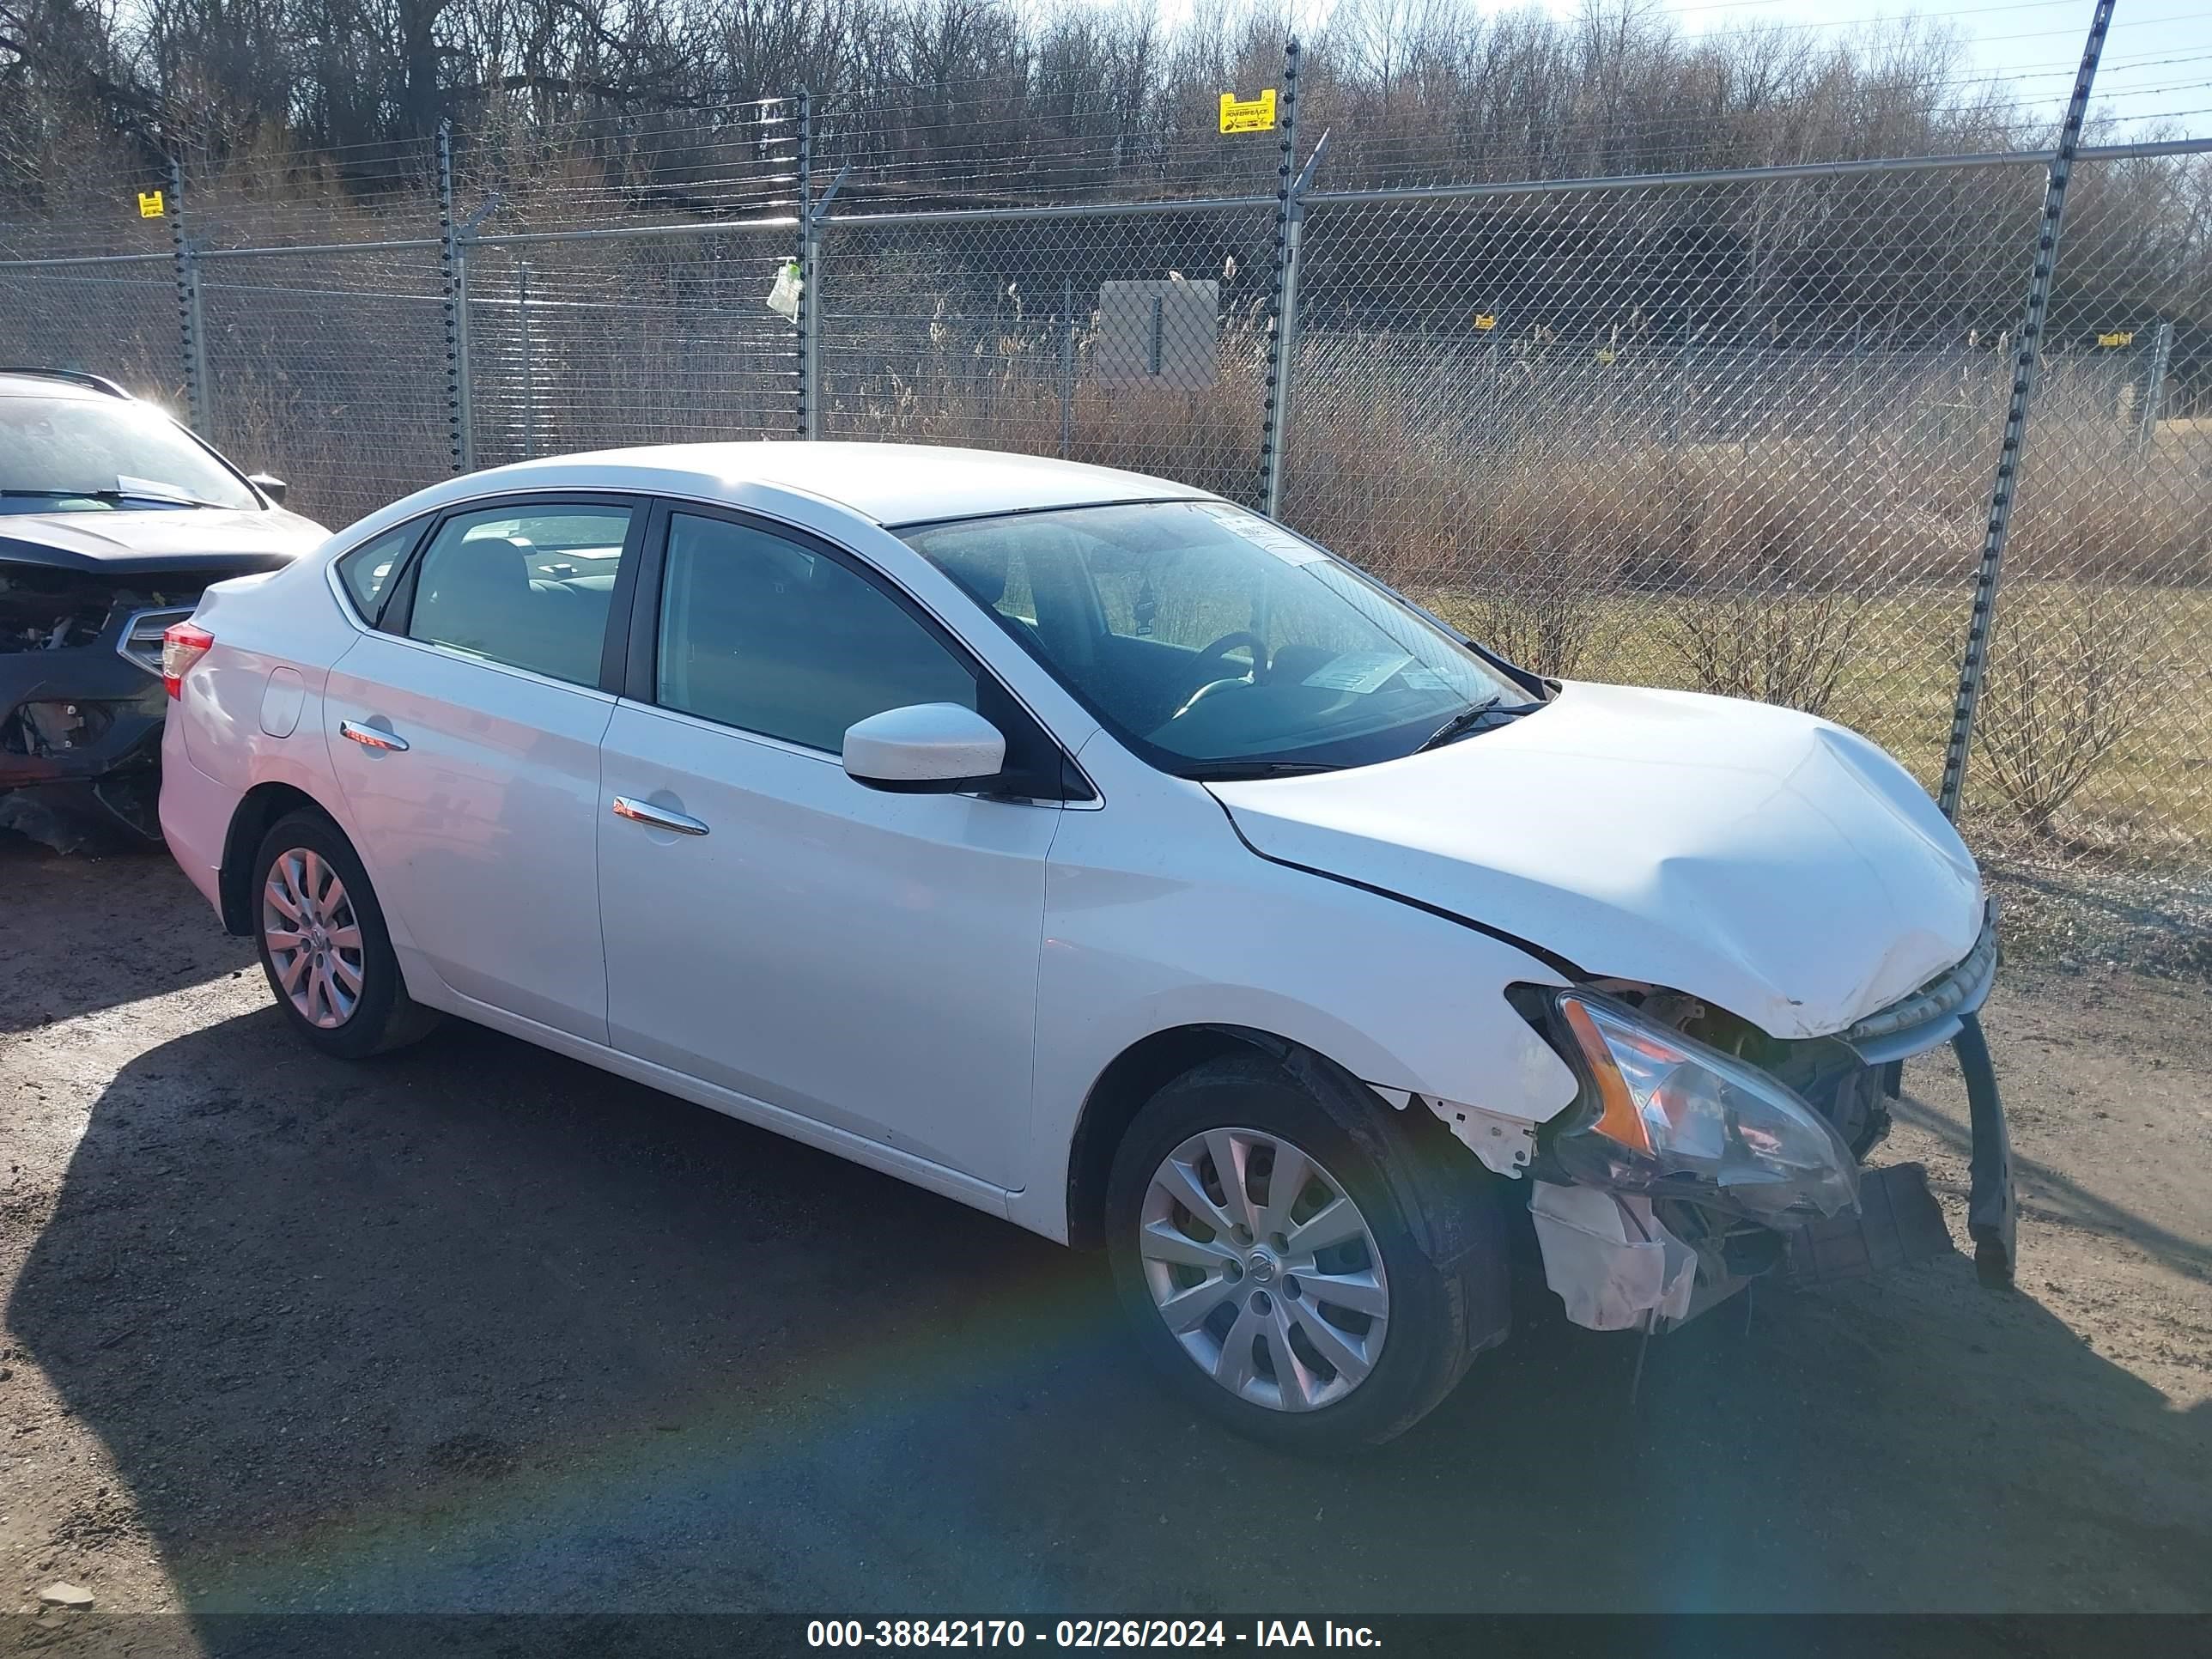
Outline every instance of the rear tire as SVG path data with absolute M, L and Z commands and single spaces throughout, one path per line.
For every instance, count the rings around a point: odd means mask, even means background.
M 253 859 L 251 909 L 258 955 L 279 1008 L 292 1030 L 316 1049 L 336 1057 L 356 1060 L 417 1041 L 436 1025 L 440 1017 L 409 997 L 374 889 L 349 842 L 334 823 L 320 812 L 301 810 L 283 817 L 266 832 Z
M 1470 1158 L 1440 1182 L 1419 1172 L 1407 1128 L 1363 1090 L 1316 1089 L 1263 1054 L 1209 1061 L 1167 1085 L 1135 1117 L 1117 1151 L 1105 1195 L 1107 1247 L 1118 1294 L 1141 1347 L 1169 1386 L 1198 1409 L 1249 1437 L 1307 1452 L 1340 1451 L 1387 1442 L 1419 1421 L 1451 1391 L 1476 1353 L 1504 1334 L 1503 1227 L 1491 1176 Z M 1238 1163 L 1247 1202 L 1241 1211 L 1220 1167 Z M 1295 1170 L 1299 1191 L 1277 1191 L 1282 1170 Z M 1343 1235 L 1316 1252 L 1306 1241 Z M 1225 1228 L 1198 1214 L 1208 1206 Z

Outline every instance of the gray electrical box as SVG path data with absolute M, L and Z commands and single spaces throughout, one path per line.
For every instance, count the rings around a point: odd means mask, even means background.
M 1091 356 L 1091 374 L 1098 381 L 1114 384 L 1147 384 L 1183 389 L 1212 386 L 1218 378 L 1219 314 L 1218 282 L 1170 279 L 1106 282 L 1100 289 L 1098 331 Z

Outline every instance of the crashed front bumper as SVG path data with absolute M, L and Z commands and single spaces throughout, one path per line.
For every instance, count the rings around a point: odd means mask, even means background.
M 0 823 L 41 835 L 46 819 L 118 827 L 141 838 L 159 835 L 155 816 L 161 731 L 167 703 L 158 674 L 143 656 L 148 632 L 190 612 L 186 608 L 121 609 L 87 643 L 0 653 Z M 128 657 L 120 647 L 129 643 L 143 655 Z
M 1574 1322 L 1595 1329 L 1668 1329 L 1779 1267 L 1796 1284 L 1864 1276 L 1948 1249 L 1950 1237 L 1920 1164 L 1899 1164 L 1862 1172 L 1859 1203 L 1838 1214 L 1781 1231 L 1745 1224 L 1702 1206 L 1694 1189 L 1677 1198 L 1611 1188 L 1595 1182 L 1532 1182 L 1528 1203 L 1550 1283 Z M 1994 907 L 1972 950 L 1953 968 L 1896 1003 L 1864 1018 L 1834 1038 L 1856 1056 L 1860 1066 L 1836 1085 L 1836 1100 L 1809 1103 L 1835 1119 L 1855 1095 L 1875 1088 L 1894 1097 L 1903 1060 L 1950 1042 L 1966 1079 L 1972 1128 L 1968 1227 L 1979 1277 L 1986 1285 L 2009 1285 L 2015 1261 L 2016 1213 L 2007 1125 L 1978 1012 L 1989 996 L 1997 963 Z

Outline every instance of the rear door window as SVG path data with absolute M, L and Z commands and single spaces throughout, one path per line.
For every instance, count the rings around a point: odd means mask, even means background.
M 410 637 L 580 685 L 598 684 L 613 590 L 635 512 L 630 507 L 580 503 L 501 507 L 453 516 L 441 525 L 422 556 L 406 630 Z

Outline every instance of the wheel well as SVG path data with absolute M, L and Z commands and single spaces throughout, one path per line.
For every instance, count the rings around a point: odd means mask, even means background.
M 295 787 L 280 783 L 264 783 L 249 791 L 236 808 L 227 835 L 219 879 L 222 921 L 228 932 L 242 936 L 252 933 L 251 860 L 266 831 L 279 819 L 295 810 L 325 811 L 313 797 Z
M 1257 1030 L 1224 1025 L 1192 1025 L 1155 1032 L 1118 1054 L 1093 1085 L 1081 1112 L 1071 1145 L 1068 1166 L 1067 1220 L 1071 1244 L 1085 1249 L 1097 1248 L 1103 1237 L 1103 1215 L 1108 1180 L 1115 1154 L 1131 1121 L 1148 1101 L 1169 1082 L 1208 1060 L 1255 1049 L 1278 1059 L 1285 1058 L 1296 1045 Z

